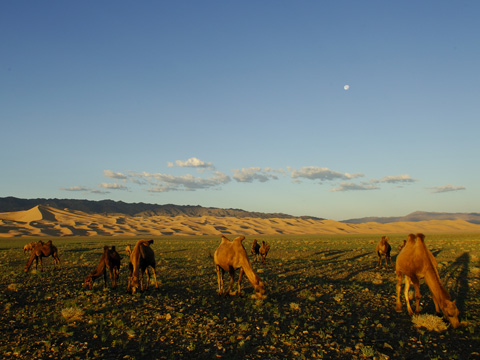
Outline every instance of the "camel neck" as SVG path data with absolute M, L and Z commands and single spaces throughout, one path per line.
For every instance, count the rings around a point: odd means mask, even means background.
M 449 300 L 450 296 L 441 283 L 439 278 L 438 273 L 433 267 L 429 267 L 425 273 L 425 281 L 431 292 L 433 297 L 436 299 L 439 304 L 443 304 L 445 300 Z

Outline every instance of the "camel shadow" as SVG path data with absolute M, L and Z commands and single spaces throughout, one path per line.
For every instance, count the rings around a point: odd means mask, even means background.
M 457 306 L 461 312 L 465 312 L 465 302 L 470 289 L 469 284 L 468 278 L 469 272 L 469 265 L 471 260 L 469 252 L 465 252 L 457 258 L 453 263 L 443 269 L 440 269 L 441 277 L 444 281 L 447 288 L 451 290 L 449 291 L 457 296 L 451 296 L 456 299 Z

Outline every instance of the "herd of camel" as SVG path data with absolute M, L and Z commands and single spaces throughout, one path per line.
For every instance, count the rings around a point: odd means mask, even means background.
M 409 295 L 409 287 L 413 284 L 415 292 L 416 314 L 420 311 L 419 303 L 421 297 L 419 279 L 424 279 L 431 292 L 437 313 L 441 312 L 455 329 L 460 325 L 458 317 L 459 311 L 455 303 L 442 285 L 437 268 L 437 262 L 434 256 L 425 244 L 423 234 L 408 234 L 408 240 L 398 247 L 400 251 L 396 259 L 396 312 L 402 312 L 402 305 L 400 300 L 402 280 L 405 280 L 404 295 L 409 315 L 414 315 L 410 304 Z M 217 275 L 218 295 L 241 295 L 241 283 L 244 273 L 256 292 L 253 297 L 259 299 L 266 299 L 266 293 L 265 284 L 253 269 L 243 244 L 244 236 L 236 237 L 232 242 L 223 235 L 220 244 L 214 254 L 214 263 Z M 153 275 L 156 289 L 158 285 L 155 270 L 156 265 L 154 252 L 151 246 L 154 240 L 139 240 L 132 250 L 129 244 L 125 249 L 129 259 L 129 274 L 127 290 L 133 294 L 138 290 L 147 290 L 150 283 L 149 267 L 153 268 Z M 84 286 L 91 289 L 95 279 L 104 276 L 104 286 L 107 287 L 107 268 L 112 282 L 112 288 L 116 288 L 118 281 L 121 258 L 114 245 L 110 248 L 105 246 L 104 251 L 96 268 L 85 279 Z M 53 256 L 55 269 L 60 266 L 60 262 L 57 249 L 50 240 L 46 243 L 40 241 L 25 245 L 24 252 L 31 251 L 30 257 L 25 267 L 26 273 L 35 259 L 37 266 L 39 260 L 42 272 L 42 257 Z M 377 268 L 381 268 L 383 257 L 388 270 L 388 259 L 393 268 L 390 255 L 391 249 L 388 237 L 383 236 L 381 240 L 376 247 L 378 258 Z M 264 242 L 260 246 L 255 239 L 251 247 L 251 253 L 254 261 L 260 261 L 264 262 L 271 246 Z M 240 269 L 237 292 L 232 291 L 236 269 Z M 225 271 L 230 274 L 230 284 L 225 292 L 223 281 Z M 143 273 L 147 276 L 146 284 L 143 283 Z

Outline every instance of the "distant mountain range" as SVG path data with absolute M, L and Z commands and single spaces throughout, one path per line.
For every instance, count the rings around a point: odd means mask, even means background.
M 98 201 L 69 199 L 48 199 L 44 198 L 30 199 L 24 199 L 13 197 L 0 198 L 0 212 L 11 212 L 28 210 L 38 205 L 48 206 L 59 209 L 67 209 L 76 210 L 91 214 L 120 214 L 132 216 L 189 216 L 194 217 L 209 216 L 222 217 L 253 218 L 269 219 L 276 218 L 285 219 L 324 220 L 326 219 L 310 216 L 296 216 L 280 213 L 268 213 L 254 212 L 237 209 L 226 209 L 206 207 L 190 205 L 177 205 L 169 204 L 163 205 L 143 203 L 126 203 L 121 201 L 105 200 Z M 448 213 L 416 211 L 405 216 L 395 217 L 368 217 L 345 220 L 340 222 L 351 224 L 358 224 L 370 222 L 374 222 L 384 224 L 398 222 L 414 222 L 434 220 L 463 220 L 475 224 L 480 224 L 480 213 Z
M 417 211 L 412 213 L 405 216 L 397 217 L 367 217 L 342 221 L 342 222 L 347 223 L 354 224 L 358 224 L 370 222 L 382 223 L 383 224 L 397 222 L 414 222 L 436 220 L 463 220 L 475 224 L 480 224 L 480 213 L 455 213 L 433 212 L 429 212 Z
M 58 209 L 65 209 L 76 210 L 91 214 L 120 214 L 132 216 L 186 216 L 197 217 L 206 216 L 248 218 L 259 218 L 263 219 L 276 218 L 286 219 L 293 218 L 320 220 L 325 219 L 309 216 L 296 216 L 280 213 L 268 213 L 254 212 L 237 209 L 226 209 L 187 205 L 178 205 L 168 204 L 164 205 L 141 203 L 127 203 L 120 201 L 105 200 L 97 201 L 69 199 L 47 199 L 43 198 L 31 199 L 22 199 L 14 197 L 5 197 L 0 199 L 0 212 L 11 212 L 28 210 L 39 205 L 51 207 Z

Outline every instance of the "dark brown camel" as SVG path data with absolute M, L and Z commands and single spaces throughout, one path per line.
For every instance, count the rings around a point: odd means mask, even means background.
M 253 256 L 253 261 L 256 262 L 257 262 L 260 255 L 260 246 L 255 238 L 254 240 L 251 247 L 251 253 Z
M 388 260 L 390 260 L 390 265 L 392 265 L 393 267 L 390 254 L 391 250 L 391 246 L 388 242 L 389 238 L 385 236 L 382 236 L 381 241 L 377 244 L 376 249 L 377 254 L 378 258 L 377 268 L 381 269 L 382 265 L 382 257 L 386 258 L 385 259 L 385 265 L 388 270 Z
M 93 282 L 103 274 L 104 278 L 104 288 L 108 287 L 107 286 L 107 268 L 109 271 L 111 283 L 114 290 L 117 286 L 119 274 L 119 270 L 121 261 L 121 257 L 116 250 L 115 246 L 112 246 L 111 251 L 108 246 L 104 246 L 104 251 L 96 268 L 96 269 L 87 276 L 84 282 L 84 286 L 88 288 L 88 289 L 92 289 Z
M 266 259 L 266 257 L 270 249 L 270 245 L 268 244 L 264 241 L 262 241 L 262 245 L 259 250 L 260 255 L 262 263 L 264 263 Z
M 38 241 L 35 247 L 32 251 L 29 259 L 25 267 L 25 272 L 28 272 L 34 260 L 36 261 L 36 269 L 38 266 L 38 261 L 40 260 L 41 271 L 43 271 L 42 257 L 52 256 L 54 260 L 54 269 L 59 268 L 60 266 L 60 261 L 58 256 L 58 252 L 57 248 L 53 245 L 51 239 L 46 243 L 41 242 L 43 241 Z
M 132 251 L 128 244 L 126 251 L 130 256 L 129 270 L 130 274 L 127 287 L 127 291 L 131 291 L 133 295 L 140 286 L 141 291 L 144 291 L 143 282 L 143 273 L 146 272 L 147 278 L 147 282 L 145 287 L 145 291 L 149 288 L 150 278 L 148 270 L 149 265 L 153 270 L 153 274 L 155 282 L 155 287 L 158 288 L 158 286 L 155 269 L 156 265 L 154 251 L 150 246 L 153 242 L 153 240 L 139 240 Z

